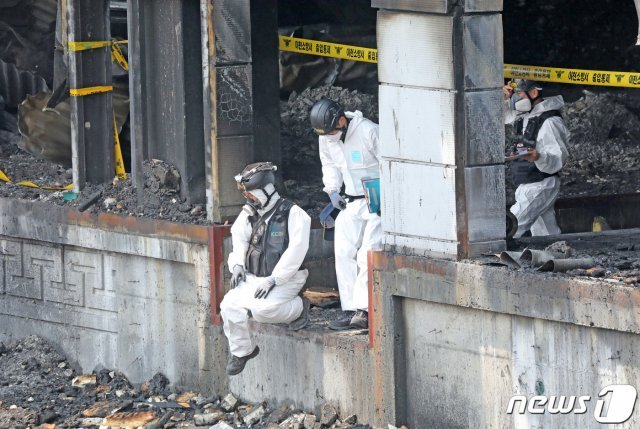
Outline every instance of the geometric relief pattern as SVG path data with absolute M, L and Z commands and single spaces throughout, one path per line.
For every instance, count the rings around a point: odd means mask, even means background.
M 84 307 L 116 312 L 115 294 L 112 281 L 105 282 L 104 268 L 105 266 L 103 254 L 69 249 L 64 246 L 46 245 L 38 243 L 2 239 L 0 243 L 0 273 L 1 277 L 0 292 L 9 295 L 57 303 L 79 307 Z

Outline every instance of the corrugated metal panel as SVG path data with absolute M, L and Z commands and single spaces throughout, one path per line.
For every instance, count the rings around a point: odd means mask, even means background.
M 448 91 L 437 91 L 385 85 L 381 85 L 379 90 L 380 98 L 379 106 L 380 114 L 380 150 L 383 157 L 397 158 L 425 162 L 451 165 L 455 164 L 455 145 L 454 117 L 455 93 Z
M 57 0 L 37 0 L 32 3 L 31 13 L 34 18 L 33 27 L 41 32 L 46 33 L 53 31 L 55 31 L 55 26 L 57 11 Z
M 378 13 L 377 30 L 377 41 L 380 61 L 378 65 L 379 77 L 380 82 L 385 83 L 447 89 L 454 89 L 453 58 L 453 18 L 448 16 L 441 16 L 381 11 Z
M 10 109 L 15 110 L 20 103 L 25 99 L 27 95 L 32 95 L 42 91 L 48 91 L 48 87 L 44 79 L 30 72 L 18 70 L 15 65 L 0 60 L 0 94 L 5 100 L 6 106 Z
M 503 61 L 502 24 L 501 15 L 497 14 L 488 15 L 470 16 L 463 18 L 464 26 L 464 53 L 465 75 L 465 89 L 489 88 L 501 88 L 503 84 Z
M 455 168 L 396 161 L 383 160 L 381 180 L 382 220 L 385 232 L 408 236 L 457 241 L 456 220 Z

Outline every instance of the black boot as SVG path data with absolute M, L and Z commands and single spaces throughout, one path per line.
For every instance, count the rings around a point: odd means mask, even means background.
M 365 329 L 369 329 L 368 320 L 368 312 L 363 310 L 357 310 L 350 322 L 350 327 L 352 328 Z
M 354 311 L 344 311 L 340 317 L 334 320 L 329 323 L 329 328 L 333 330 L 345 330 L 351 328 L 350 324 L 352 319 L 354 315 Z
M 248 355 L 243 357 L 238 357 L 231 354 L 228 363 L 226 367 L 226 371 L 228 375 L 236 375 L 242 372 L 244 368 L 247 361 L 255 357 L 259 354 L 259 348 L 257 345 L 252 352 L 252 353 Z

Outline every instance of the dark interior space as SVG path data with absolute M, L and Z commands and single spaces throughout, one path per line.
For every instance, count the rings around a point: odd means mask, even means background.
M 506 0 L 504 4 L 503 20 L 504 36 L 504 53 L 505 63 L 554 67 L 576 68 L 594 70 L 613 70 L 636 71 L 640 70 L 640 47 L 635 46 L 638 33 L 638 23 L 634 0 Z

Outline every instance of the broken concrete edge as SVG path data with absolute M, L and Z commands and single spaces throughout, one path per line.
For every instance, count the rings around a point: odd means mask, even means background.
M 277 336 L 290 337 L 297 341 L 301 341 L 313 343 L 326 347 L 364 351 L 369 349 L 369 337 L 362 330 L 352 331 L 342 331 L 338 332 L 325 330 L 319 331 L 308 330 L 292 331 L 286 326 L 262 323 L 251 320 L 250 324 L 252 332 L 259 334 L 271 334 Z
M 394 297 L 408 298 L 496 312 L 632 333 L 640 333 L 640 317 L 637 310 L 640 306 L 640 289 L 622 284 L 616 284 L 596 279 L 580 279 L 543 273 L 532 273 L 510 270 L 505 267 L 486 266 L 463 261 L 459 262 L 401 255 L 378 251 L 372 253 L 371 269 L 376 283 L 382 284 L 376 293 L 384 295 L 374 302 Z

